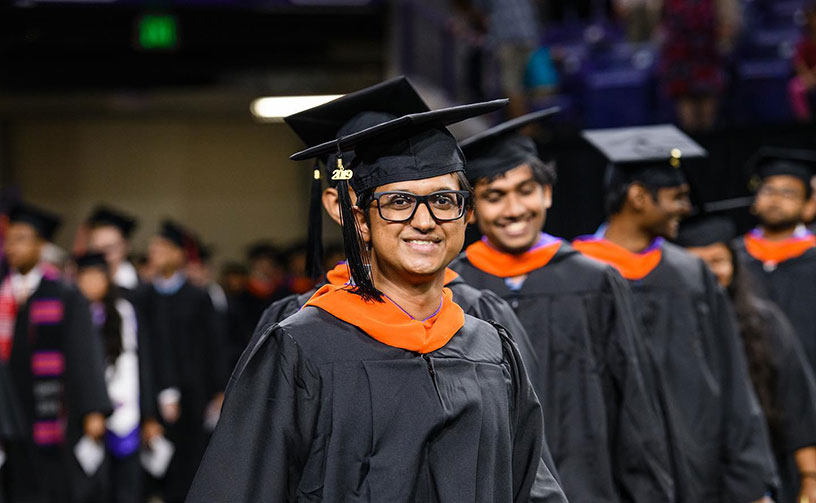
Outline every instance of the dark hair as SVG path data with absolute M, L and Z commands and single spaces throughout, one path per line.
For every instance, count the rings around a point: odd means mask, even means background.
M 523 163 L 529 165 L 532 171 L 534 180 L 542 186 L 555 185 L 557 181 L 557 174 L 555 161 L 546 162 L 536 157 L 531 157 Z M 491 183 L 496 180 L 506 176 L 506 171 L 494 175 L 477 179 L 475 183 L 482 182 Z
M 734 306 L 738 322 L 738 326 L 748 366 L 749 375 L 759 402 L 767 421 L 773 445 L 780 445 L 782 434 L 783 420 L 777 397 L 778 371 L 772 359 L 772 343 L 768 335 L 772 329 L 759 307 L 760 301 L 755 293 L 751 278 L 747 274 L 732 245 L 726 244 L 729 250 L 733 271 L 732 281 L 727 290 Z
M 609 183 L 606 188 L 604 198 L 604 208 L 608 216 L 621 212 L 626 202 L 631 187 L 636 184 L 642 186 L 650 195 L 654 201 L 657 201 L 659 188 L 636 181 L 620 181 L 616 183 Z
M 108 284 L 107 292 L 102 300 L 105 317 L 101 329 L 101 333 L 106 359 L 109 364 L 113 365 L 123 350 L 122 337 L 122 318 L 117 308 L 117 303 L 120 297 L 116 286 L 113 282 L 109 273 L 105 270 Z

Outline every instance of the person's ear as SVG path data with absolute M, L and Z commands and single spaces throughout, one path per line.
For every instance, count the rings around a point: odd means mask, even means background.
M 553 190 L 552 185 L 546 185 L 541 189 L 543 190 L 544 208 L 548 211 L 552 206 L 552 200 Z
M 465 216 L 465 220 L 467 224 L 476 225 L 477 221 L 476 217 L 476 213 L 474 209 L 470 208 L 466 210 Z
M 371 231 L 370 226 L 365 214 L 365 210 L 360 209 L 358 206 L 353 206 L 352 210 L 357 221 L 358 226 L 362 237 L 364 242 L 369 243 L 371 242 Z
M 327 187 L 322 194 L 322 203 L 329 216 L 340 226 L 341 223 L 339 197 L 336 187 Z
M 627 190 L 627 196 L 626 198 L 628 203 L 632 209 L 638 212 L 643 212 L 651 201 L 651 195 L 641 184 L 633 183 Z

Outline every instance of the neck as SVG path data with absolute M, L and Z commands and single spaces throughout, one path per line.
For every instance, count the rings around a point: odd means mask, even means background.
M 37 265 L 37 263 L 32 263 L 34 264 L 27 264 L 16 268 L 17 272 L 22 275 L 25 275 L 32 271 Z
M 379 290 L 398 305 L 416 320 L 424 320 L 433 315 L 439 308 L 442 297 L 442 292 L 444 285 L 444 270 L 440 272 L 429 281 L 411 284 L 400 281 L 395 281 L 372 263 L 372 279 Z
M 792 237 L 793 236 L 797 226 L 793 226 L 788 228 L 780 229 L 771 229 L 765 226 L 760 226 L 761 231 L 763 236 L 766 240 L 773 241 L 781 241 Z
M 605 234 L 605 238 L 614 243 L 634 253 L 638 253 L 646 249 L 652 242 L 654 237 L 645 231 L 630 218 L 620 215 L 616 215 L 611 217 Z

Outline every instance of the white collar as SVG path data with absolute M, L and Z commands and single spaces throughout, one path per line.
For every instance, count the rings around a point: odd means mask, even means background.
M 32 295 L 38 288 L 43 277 L 43 276 L 40 266 L 36 266 L 27 273 L 23 274 L 17 271 L 12 271 L 11 280 L 12 290 L 15 298 L 19 303 L 23 302 L 32 296 Z
M 129 261 L 123 261 L 118 266 L 113 278 L 113 282 L 120 287 L 125 289 L 132 290 L 138 286 L 139 280 L 137 272 L 134 266 Z

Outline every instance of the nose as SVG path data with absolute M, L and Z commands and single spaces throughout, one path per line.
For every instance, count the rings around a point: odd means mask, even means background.
M 416 229 L 424 233 L 433 229 L 437 224 L 431 213 L 427 204 L 419 204 L 411 221 L 411 226 Z
M 510 194 L 506 196 L 506 202 L 505 209 L 504 213 L 506 218 L 517 218 L 521 216 L 526 212 L 526 208 L 523 204 L 520 198 L 515 194 Z

